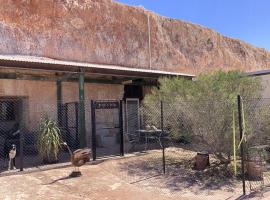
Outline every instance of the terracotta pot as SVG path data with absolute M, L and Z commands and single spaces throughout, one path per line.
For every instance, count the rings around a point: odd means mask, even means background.
M 263 179 L 263 167 L 259 161 L 249 160 L 251 161 L 247 161 L 246 163 L 248 178 L 251 180 L 259 180 Z
M 198 170 L 202 170 L 206 169 L 207 166 L 209 166 L 209 154 L 205 152 L 201 152 L 203 153 L 197 153 L 197 155 L 195 157 L 195 169 Z

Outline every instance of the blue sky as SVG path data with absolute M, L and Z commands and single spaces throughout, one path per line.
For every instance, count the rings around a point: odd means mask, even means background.
M 116 0 L 116 1 L 131 5 L 140 5 L 161 15 L 173 18 L 180 19 L 205 26 L 213 29 L 227 36 L 240 39 L 259 47 L 265 48 L 270 51 L 270 0 Z

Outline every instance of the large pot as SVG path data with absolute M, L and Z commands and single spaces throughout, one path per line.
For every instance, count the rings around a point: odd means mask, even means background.
M 197 155 L 195 157 L 195 169 L 198 170 L 202 170 L 206 169 L 206 167 L 210 165 L 209 158 L 209 154 L 206 152 L 199 152 L 201 153 L 197 153 Z
M 261 161 L 258 159 L 253 159 L 255 160 L 250 160 L 246 162 L 247 174 L 249 179 L 252 180 L 259 180 L 263 179 L 263 167 Z

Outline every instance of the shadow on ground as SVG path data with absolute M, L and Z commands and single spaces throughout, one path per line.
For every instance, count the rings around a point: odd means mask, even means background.
M 192 170 L 192 159 L 196 153 L 184 150 L 184 152 L 178 152 L 177 154 L 168 152 L 166 154 L 166 172 L 163 176 L 162 151 L 151 151 L 144 155 L 133 158 L 124 159 L 116 164 L 115 167 L 119 169 L 120 173 L 126 176 L 122 177 L 131 183 L 134 183 L 144 187 L 152 187 L 169 190 L 172 193 L 188 189 L 194 193 L 199 193 L 203 191 L 208 191 L 223 190 L 229 192 L 233 192 L 237 184 L 241 180 L 236 180 L 232 175 L 231 171 L 226 166 L 212 160 L 211 166 L 203 171 Z

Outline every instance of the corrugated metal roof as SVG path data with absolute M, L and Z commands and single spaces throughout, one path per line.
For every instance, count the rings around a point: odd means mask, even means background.
M 250 72 L 243 73 L 245 74 L 243 75 L 250 76 L 258 76 L 270 74 L 270 69 L 265 69 L 267 70 L 261 70 Z
M 0 65 L 10 67 L 17 67 L 36 68 L 52 70 L 67 70 L 72 72 L 76 71 L 81 68 L 83 68 L 87 71 L 88 70 L 92 73 L 102 73 L 107 74 L 111 73 L 116 75 L 119 73 L 125 75 L 132 75 L 143 76 L 144 74 L 148 76 L 160 76 L 164 75 L 171 76 L 175 76 L 194 77 L 194 75 L 190 74 L 171 72 L 164 71 L 158 70 L 154 70 L 139 68 L 134 68 L 114 65 L 100 64 L 96 64 L 80 62 L 68 61 L 57 60 L 43 57 L 30 56 L 14 55 L 0 55 Z

